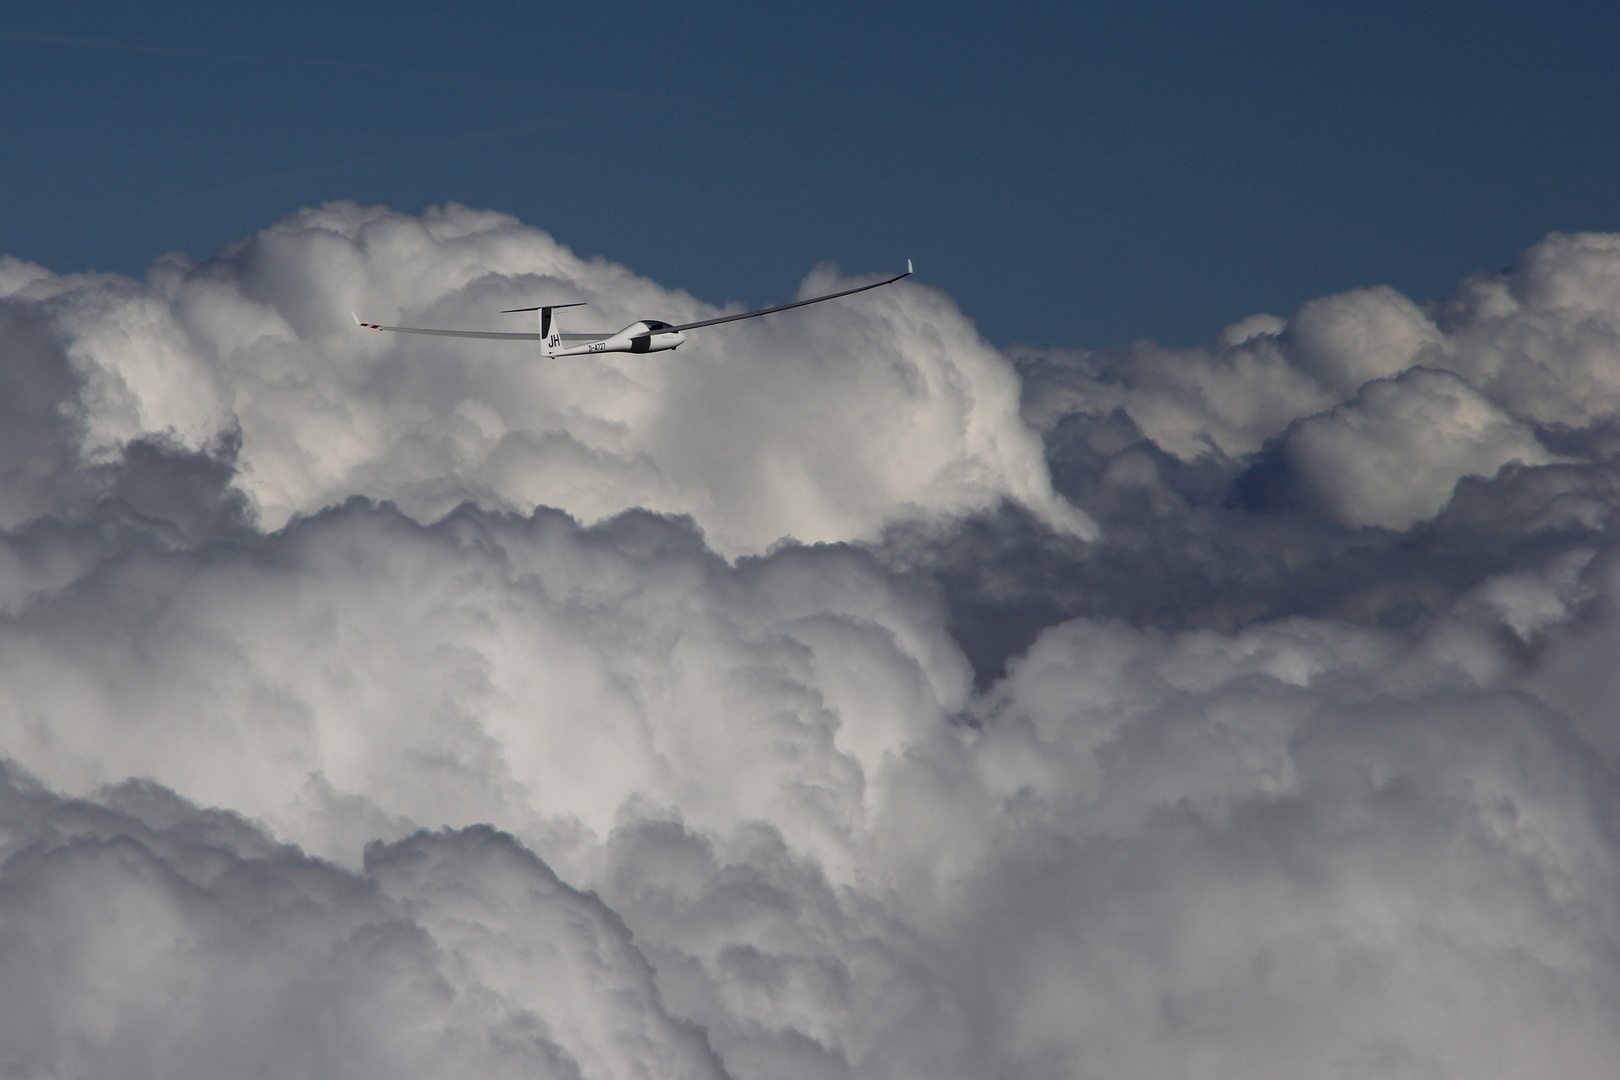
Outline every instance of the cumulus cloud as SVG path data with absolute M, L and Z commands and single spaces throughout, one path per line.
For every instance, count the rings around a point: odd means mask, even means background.
M 425 834 L 367 848 L 363 870 L 352 874 L 277 843 L 235 815 L 197 808 L 147 784 L 130 781 L 89 800 L 65 800 L 10 772 L 0 779 L 0 813 L 5 829 L 0 883 L 0 1064 L 9 1075 L 200 1077 L 239 1073 L 273 1076 L 475 1077 L 676 1076 L 695 1080 L 726 1075 L 700 1031 L 665 1014 L 648 965 L 622 922 L 595 897 L 572 889 L 510 837 L 487 828 Z
M 1480 690 L 1499 660 L 1468 628 L 1453 626 L 1416 638 L 1306 623 L 1283 624 L 1231 638 L 1205 633 L 1158 640 L 1082 622 L 1049 633 L 994 697 L 1000 722 L 987 728 L 998 791 L 1068 840 L 1062 862 L 1029 833 L 1000 847 L 969 936 L 989 985 L 1021 1006 L 1003 1013 L 1005 1048 L 1036 1063 L 1045 1052 L 1079 1075 L 1513 1075 L 1526 1070 L 1582 1075 L 1606 1055 L 1597 1019 L 1614 1007 L 1615 974 L 1588 966 L 1616 930 L 1608 884 L 1616 863 L 1598 777 L 1569 745 L 1567 728 L 1543 706 L 1522 697 Z M 1565 1020 L 1590 1033 L 1566 1043 L 1558 1033 Z
M 1052 628 L 989 692 L 975 697 L 932 598 L 886 578 L 872 558 L 849 548 L 789 548 L 733 568 L 706 551 L 689 525 L 638 514 L 586 530 L 550 511 L 522 520 L 468 509 L 431 528 L 358 501 L 256 543 L 162 550 L 125 538 L 86 576 L 8 619 L 4 743 L 56 791 L 95 793 L 124 774 L 151 777 L 197 801 L 234 808 L 266 826 L 231 820 L 249 854 L 274 848 L 260 828 L 341 861 L 344 871 L 287 851 L 235 873 L 254 904 L 306 873 L 405 903 L 417 929 L 390 930 L 373 970 L 257 972 L 253 994 L 218 985 L 244 946 L 171 896 L 155 899 L 94 868 L 60 886 L 99 898 L 67 940 L 111 907 L 137 913 L 105 933 L 113 950 L 154 932 L 140 912 L 158 904 L 179 952 L 95 959 L 96 971 L 162 972 L 223 1009 L 266 1010 L 266 997 L 313 979 L 342 1001 L 334 1035 L 389 1063 L 370 999 L 405 978 L 388 1008 L 455 1043 L 504 1046 L 514 1026 L 587 1075 L 617 1075 L 649 1026 L 692 1071 L 706 1061 L 668 1017 L 697 1024 L 731 1074 L 1164 1074 L 1219 1061 L 1217 1073 L 1476 1072 L 1486 1061 L 1539 1062 L 1543 1075 L 1576 1075 L 1608 1054 L 1620 972 L 1601 959 L 1620 933 L 1605 787 L 1565 720 L 1518 689 L 1520 656 L 1497 628 L 1532 636 L 1567 621 L 1599 588 L 1580 564 L 1483 584 L 1439 624 L 1401 632 L 1295 619 L 1236 634 L 1152 632 L 1084 618 Z M 583 905 L 515 842 L 476 833 L 412 839 L 414 829 L 496 820 L 626 921 L 638 951 L 589 974 L 550 960 L 580 915 L 547 916 L 515 900 L 542 886 Z M 370 912 L 276 931 L 323 959 L 396 917 Z M 418 936 L 491 952 L 426 1002 L 410 998 L 439 962 Z M 114 996 L 106 1053 L 166 1025 Z M 1457 1008 L 1418 1008 L 1456 985 L 1477 993 Z M 105 835 L 153 846 L 135 826 L 114 821 Z M 284 1062 L 290 1075 L 316 1075 L 319 1055 Z M 1526 1027 L 1502 1031 L 1483 1017 L 1524 1013 Z M 446 889 L 443 915 L 414 889 Z M 505 1008 L 478 1005 L 493 978 Z M 208 1029 L 244 1031 L 225 1011 Z M 90 993 L 69 979 L 60 1002 Z M 605 997 L 569 995 L 579 979 Z
M 1620 542 L 1619 418 L 1601 379 L 1620 251 L 1613 237 L 1549 237 L 1508 272 L 1475 278 L 1428 307 L 1376 287 L 1237 322 L 1207 347 L 1000 355 L 938 293 L 904 284 L 838 310 L 701 338 L 672 358 L 545 363 L 488 346 L 357 336 L 345 312 L 469 327 L 536 298 L 589 299 L 600 325 L 710 310 L 501 216 L 454 208 L 414 217 L 342 205 L 302 212 L 196 266 L 164 259 L 142 283 L 0 263 L 0 331 L 9 359 L 0 465 L 0 935 L 0 1075 L 810 1076 L 820 1078 L 1595 1076 L 1620 1052 L 1620 842 L 1611 647 Z
M 1612 234 L 1554 234 L 1527 251 L 1509 272 L 1477 275 L 1461 284 L 1455 294 L 1437 306 L 1437 316 L 1449 332 L 1444 365 L 1517 414 L 1540 423 L 1584 428 L 1614 416 L 1620 404 L 1620 238 Z
M 1554 234 L 1530 249 L 1509 271 L 1477 275 L 1461 283 L 1452 295 L 1424 308 L 1384 286 L 1308 301 L 1289 320 L 1257 315 L 1232 326 L 1208 347 L 1170 350 L 1146 341 L 1117 352 L 1056 351 L 1027 353 L 1020 359 L 1025 378 L 1025 415 L 1045 431 L 1068 416 L 1123 412 L 1156 447 L 1186 462 L 1202 457 L 1235 460 L 1256 452 L 1295 423 L 1355 400 L 1368 382 L 1396 379 L 1415 366 L 1452 373 L 1509 417 L 1546 428 L 1585 429 L 1612 419 L 1620 408 L 1620 285 L 1620 248 L 1608 234 Z
M 1349 526 L 1369 525 L 1401 529 L 1436 515 L 1449 500 L 1457 481 L 1464 476 L 1493 476 L 1506 464 L 1545 465 L 1555 459 L 1536 439 L 1534 431 L 1449 372 L 1409 369 L 1396 378 L 1372 380 L 1362 386 L 1355 400 L 1299 422 L 1282 441 L 1283 458 L 1303 492 L 1326 515 Z
M 47 598 L 35 596 L 0 632 L 0 736 L 12 757 L 56 789 L 82 793 L 129 775 L 148 776 L 208 805 L 227 805 L 271 824 L 278 835 L 338 859 L 378 831 L 495 821 L 538 835 L 605 837 L 630 801 L 677 807 L 694 823 L 722 828 L 753 817 L 790 831 L 828 867 L 848 866 L 859 849 L 871 778 L 941 717 L 963 708 L 969 676 L 927 596 L 891 587 L 871 558 L 848 548 L 793 548 L 730 570 L 687 524 L 638 512 L 587 531 L 553 510 L 523 520 L 465 509 L 426 529 L 394 510 L 354 501 L 260 541 L 194 553 L 129 535 L 81 578 Z
M 1410 300 L 1385 285 L 1307 301 L 1283 328 L 1289 358 L 1332 394 L 1348 398 L 1370 380 L 1393 377 L 1420 362 L 1442 339 L 1432 320 Z
M 227 437 L 238 442 L 239 487 L 267 529 L 355 494 L 393 501 L 422 520 L 434 520 L 463 501 L 523 512 L 542 503 L 594 520 L 634 507 L 691 515 L 725 554 L 760 551 L 786 535 L 811 542 L 869 536 L 899 514 L 968 511 L 1011 498 L 1083 534 L 1091 526 L 1050 492 L 1038 443 L 1017 418 L 1018 380 L 945 296 L 909 283 L 841 304 L 830 320 L 799 312 L 706 332 L 676 355 L 579 357 L 545 362 L 526 344 L 385 335 L 361 331 L 348 317 L 352 309 L 380 321 L 451 327 L 533 329 L 499 310 L 545 301 L 588 302 L 575 328 L 613 330 L 645 316 L 690 322 L 719 312 L 601 259 L 585 260 L 511 217 L 452 206 L 417 217 L 335 203 L 300 213 L 228 247 L 200 266 L 162 259 L 142 284 L 114 277 L 50 276 L 13 260 L 0 273 L 17 317 L 40 324 L 29 370 L 74 381 L 58 407 L 74 425 L 69 447 L 83 463 L 111 461 L 128 443 L 162 436 L 194 452 Z M 840 286 L 835 272 L 823 267 L 805 281 L 806 296 Z

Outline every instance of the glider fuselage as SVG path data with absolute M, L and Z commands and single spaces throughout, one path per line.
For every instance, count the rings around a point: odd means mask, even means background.
M 643 320 L 631 324 L 620 331 L 601 340 L 562 349 L 560 337 L 548 352 L 552 356 L 562 357 L 609 352 L 647 353 L 674 350 L 687 341 L 685 333 L 668 328 L 669 324 L 656 320 Z

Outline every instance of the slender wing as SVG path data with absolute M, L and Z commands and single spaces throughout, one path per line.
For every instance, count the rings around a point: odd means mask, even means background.
M 350 312 L 357 325 L 372 330 L 441 336 L 509 340 L 540 340 L 541 336 L 538 332 L 505 332 L 417 328 L 366 323 Z M 582 341 L 596 341 L 612 336 L 611 332 L 601 333 L 576 333 L 559 335 L 563 340 Z M 560 307 L 581 305 L 555 305 Z
M 540 335 L 536 332 L 501 332 L 418 328 L 372 324 L 361 322 L 360 326 L 375 330 L 439 336 L 513 340 L 540 340 Z
M 913 274 L 909 259 L 907 272 L 882 281 L 855 288 L 754 311 L 672 326 L 662 329 L 659 333 L 669 333 L 757 317 L 874 289 L 902 279 Z

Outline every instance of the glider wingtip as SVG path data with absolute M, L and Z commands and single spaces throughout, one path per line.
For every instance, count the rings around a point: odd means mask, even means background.
M 908 276 L 914 273 L 913 269 L 912 260 L 908 259 L 907 262 L 907 269 L 906 273 Z

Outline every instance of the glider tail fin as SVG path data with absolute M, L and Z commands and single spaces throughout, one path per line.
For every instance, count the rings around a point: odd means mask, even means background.
M 558 329 L 553 306 L 539 307 L 538 315 L 540 339 L 542 355 L 547 358 L 551 358 L 561 347 L 561 338 Z
M 562 308 L 585 306 L 584 301 L 535 307 L 512 309 L 504 309 L 502 313 L 538 312 L 538 328 L 542 355 L 548 359 L 563 348 L 562 340 L 554 313 Z

